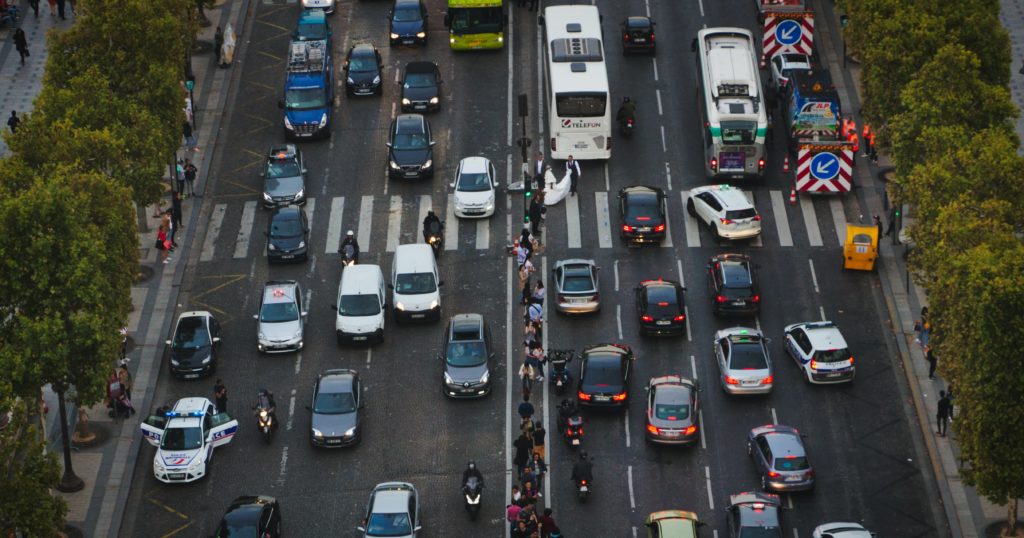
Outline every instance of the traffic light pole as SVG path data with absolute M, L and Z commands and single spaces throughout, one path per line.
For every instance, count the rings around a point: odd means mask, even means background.
M 526 126 L 528 115 L 528 95 L 524 93 L 518 95 L 518 109 L 522 130 L 522 135 L 519 141 L 519 145 L 521 150 L 523 182 L 524 189 L 523 208 L 523 221 L 524 227 L 530 224 L 529 209 L 530 203 L 533 193 L 533 183 L 529 168 L 529 148 L 532 142 L 526 135 Z

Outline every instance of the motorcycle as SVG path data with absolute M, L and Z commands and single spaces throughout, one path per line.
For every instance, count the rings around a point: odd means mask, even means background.
M 465 508 L 469 513 L 471 520 L 475 521 L 480 510 L 480 502 L 483 486 L 476 477 L 471 476 L 463 486 L 463 493 L 465 501 Z
M 258 395 L 257 402 L 253 407 L 257 421 L 258 429 L 263 437 L 264 441 L 269 445 L 277 426 L 274 410 L 272 395 L 266 392 L 262 392 Z
M 439 257 L 443 249 L 444 241 L 443 228 L 444 230 L 444 222 L 440 220 L 440 223 L 436 225 L 432 225 L 431 229 L 428 230 L 424 230 L 425 241 L 430 245 L 434 253 L 435 257 Z
M 344 246 L 342 254 L 342 265 L 343 269 L 356 264 L 356 254 L 355 247 L 350 244 Z
M 619 130 L 620 134 L 623 138 L 628 139 L 632 137 L 633 132 L 635 125 L 635 118 L 629 117 L 619 121 Z
M 562 395 L 571 382 L 572 377 L 567 365 L 574 357 L 574 352 L 571 350 L 551 350 L 547 356 L 547 360 L 551 365 L 551 371 L 550 376 L 556 395 Z
M 590 491 L 591 485 L 589 481 L 585 479 L 575 481 L 577 482 L 576 487 L 577 485 L 578 498 L 581 503 L 585 503 L 589 495 Z
M 581 446 L 584 433 L 583 426 L 583 417 L 579 415 L 574 415 L 565 419 L 564 432 L 563 437 L 565 441 L 570 448 L 577 448 Z

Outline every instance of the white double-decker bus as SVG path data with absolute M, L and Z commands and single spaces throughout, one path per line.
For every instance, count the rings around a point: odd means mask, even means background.
M 768 124 L 766 107 L 759 75 L 754 40 L 751 32 L 740 28 L 707 28 L 698 32 L 694 45 L 700 87 L 698 99 L 703 125 L 702 133 L 705 147 L 705 173 L 712 178 L 729 178 L 762 177 L 765 169 L 765 139 Z
M 611 154 L 611 130 L 612 122 L 609 91 L 598 8 L 587 5 L 548 6 L 544 13 L 546 76 L 548 93 L 549 143 L 551 156 L 556 159 L 566 159 L 571 154 L 576 159 L 609 159 Z

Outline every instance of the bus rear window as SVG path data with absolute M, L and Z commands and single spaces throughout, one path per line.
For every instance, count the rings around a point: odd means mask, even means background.
M 753 144 L 756 136 L 756 123 L 744 121 L 721 121 L 721 130 L 723 143 L 729 145 L 746 145 Z
M 601 117 L 605 115 L 607 95 L 603 93 L 591 94 L 568 94 L 562 93 L 556 95 L 556 113 L 558 117 Z

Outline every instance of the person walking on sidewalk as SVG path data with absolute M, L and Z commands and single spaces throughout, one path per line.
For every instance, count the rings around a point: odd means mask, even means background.
M 158 229 L 156 243 L 156 248 L 162 252 L 161 256 L 163 264 L 167 264 L 174 260 L 168 256 L 171 244 L 167 236 L 167 227 L 162 223 Z
M 28 4 L 32 9 L 34 13 L 35 18 L 38 18 L 39 14 L 39 0 L 28 0 Z
M 928 314 L 928 306 L 923 306 L 920 313 L 920 318 L 917 325 L 918 336 L 917 336 L 916 341 L 923 346 L 928 346 L 929 336 L 931 326 Z
M 66 0 L 56 0 L 57 8 L 57 12 L 61 20 L 66 20 L 65 14 L 65 10 Z
M 191 161 L 187 161 L 184 172 L 184 174 L 187 186 L 187 196 L 195 196 L 194 184 L 197 177 L 198 169 Z
M 932 350 L 931 346 L 925 346 L 924 350 L 925 352 L 925 357 L 929 364 L 929 370 L 928 379 L 934 379 L 934 375 L 936 370 L 937 364 L 937 359 L 934 354 Z
M 937 434 L 942 437 L 946 436 L 948 422 L 951 415 L 952 407 L 951 402 L 945 391 L 940 391 L 940 398 L 937 407 L 937 419 L 938 429 Z
M 21 120 L 17 115 L 16 111 L 12 110 L 11 115 L 7 123 L 12 133 L 16 133 L 16 131 L 20 124 Z
M 29 56 L 27 38 L 25 32 L 20 28 L 16 28 L 14 35 L 14 42 L 17 50 L 20 55 L 21 65 L 25 65 L 25 58 Z
M 173 193 L 172 196 L 171 220 L 173 228 L 175 232 L 182 227 L 182 204 L 181 206 L 182 193 Z M 172 234 L 172 245 L 175 247 L 179 246 L 176 242 L 174 234 Z
M 194 135 L 193 127 L 188 121 L 183 121 L 182 127 L 187 149 L 190 151 L 198 151 L 197 141 Z
M 222 379 L 218 378 L 213 390 L 216 402 L 216 405 L 218 412 L 226 412 L 228 398 L 227 397 L 226 387 L 223 382 Z
M 222 28 L 219 26 L 217 26 L 215 32 L 214 40 L 215 42 L 215 47 L 214 51 L 216 60 L 218 66 L 222 64 L 222 58 L 221 51 L 223 47 L 224 39 L 224 34 Z

